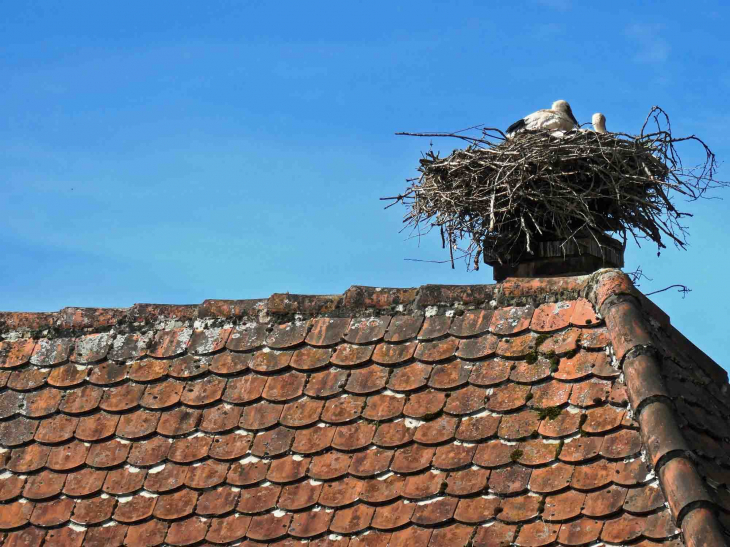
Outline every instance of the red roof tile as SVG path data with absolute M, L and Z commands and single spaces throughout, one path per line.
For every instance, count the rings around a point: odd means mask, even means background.
M 5 314 L 8 335 L 0 345 L 0 458 L 6 470 L 0 485 L 0 533 L 9 533 L 5 544 L 176 545 L 226 544 L 328 547 L 394 547 L 399 546 L 586 545 L 598 541 L 654 547 L 678 547 L 682 541 L 676 518 L 689 544 L 716 545 L 722 525 L 730 526 L 730 400 L 725 373 L 692 346 L 619 273 L 609 272 L 583 278 L 507 281 L 496 286 L 426 287 L 417 290 L 352 288 L 342 297 L 309 297 L 281 294 L 262 301 L 207 301 L 199 307 L 137 306 L 129 310 L 66 310 L 55 315 Z M 55 323 L 59 336 L 35 340 L 30 326 Z M 174 330 L 158 329 L 164 318 L 177 320 Z

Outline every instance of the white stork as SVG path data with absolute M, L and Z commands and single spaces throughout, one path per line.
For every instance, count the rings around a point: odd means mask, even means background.
M 528 115 L 514 123 L 507 128 L 507 135 L 511 137 L 519 131 L 526 130 L 554 130 L 569 131 L 579 124 L 573 114 L 570 106 L 565 100 L 558 100 L 553 103 L 551 109 L 547 109 L 539 110 Z
M 606 117 L 601 113 L 595 113 L 592 117 L 592 123 L 595 133 L 607 133 L 606 127 L 605 125 L 606 121 Z

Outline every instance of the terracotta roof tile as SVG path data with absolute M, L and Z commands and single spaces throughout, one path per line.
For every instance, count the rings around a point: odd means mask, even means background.
M 391 318 L 387 316 L 381 316 L 368 319 L 356 320 L 352 320 L 348 330 L 344 337 L 345 341 L 355 344 L 367 344 L 382 339 L 388 327 Z
M 551 466 L 533 470 L 530 479 L 530 490 L 539 493 L 553 493 L 561 490 L 568 486 L 570 483 L 574 468 L 570 465 L 559 462 Z
M 417 505 L 412 503 L 401 500 L 393 504 L 385 506 L 377 507 L 371 525 L 375 528 L 382 530 L 391 530 L 402 526 L 410 522 L 413 514 L 416 509 Z
M 72 441 L 64 445 L 55 446 L 51 451 L 46 462 L 46 466 L 55 471 L 67 471 L 78 467 L 84 464 L 90 447 L 86 444 L 78 441 Z
M 69 496 L 76 497 L 87 496 L 101 491 L 102 486 L 106 477 L 106 471 L 95 470 L 89 467 L 69 473 L 66 478 L 63 488 L 63 493 Z
M 248 375 L 230 379 L 227 383 L 226 388 L 221 398 L 228 402 L 241 404 L 255 400 L 261 396 L 267 381 L 266 377 L 261 376 L 254 374 L 246 374 Z
M 363 486 L 359 494 L 360 499 L 372 503 L 379 503 L 393 500 L 400 496 L 405 478 L 402 476 L 394 474 L 388 474 L 386 476 L 363 481 Z
M 598 491 L 594 491 L 587 494 L 584 504 L 583 514 L 593 517 L 605 517 L 613 514 L 619 511 L 622 507 L 627 494 L 627 489 L 617 486 L 610 486 Z
M 124 523 L 133 523 L 145 520 L 152 515 L 158 498 L 142 496 L 131 496 L 123 498 L 119 501 L 114 512 L 114 520 Z M 109 505 L 108 511 L 110 516 L 114 503 L 109 504 L 103 503 L 102 506 Z M 106 498 L 110 501 L 114 498 Z M 106 507 L 104 512 L 106 513 Z
M 0 341 L 0 368 L 14 368 L 27 363 L 30 359 L 36 344 L 35 340 L 29 339 L 22 339 L 14 341 Z
M 513 414 L 508 414 L 503 416 L 499 424 L 498 433 L 501 438 L 508 440 L 520 440 L 534 434 L 540 427 L 540 433 L 549 436 L 551 434 L 542 432 L 542 427 L 545 422 L 544 419 L 541 425 L 539 414 L 532 410 L 526 410 Z M 570 433 L 562 433 L 566 435 Z
M 549 544 L 556 540 L 561 526 L 556 524 L 547 523 L 538 521 L 526 525 L 522 527 L 515 541 L 516 545 L 528 547 L 537 547 Z
M 206 408 L 203 412 L 201 421 L 199 426 L 201 430 L 211 433 L 218 433 L 233 430 L 238 426 L 243 409 L 239 407 L 226 404 L 221 404 L 213 407 Z
M 108 526 L 96 527 L 87 529 L 84 539 L 84 545 L 91 547 L 120 547 L 123 543 L 125 537 L 127 533 L 127 526 L 112 523 Z
M 464 339 L 459 342 L 459 346 L 456 355 L 465 359 L 477 359 L 493 355 L 496 351 L 499 343 L 499 338 L 491 334 L 486 334 L 474 338 Z
M 47 382 L 51 385 L 58 387 L 67 387 L 80 384 L 86 379 L 90 372 L 89 367 L 71 364 L 69 363 L 53 369 L 47 379 Z
M 329 482 L 325 483 L 321 490 L 321 493 L 318 499 L 318 503 L 325 506 L 334 508 L 349 505 L 358 499 L 360 493 L 364 485 L 362 480 L 349 477 L 340 481 L 334 482 Z
M 376 425 L 364 421 L 360 421 L 353 424 L 343 425 L 337 427 L 331 444 L 335 448 L 344 451 L 350 451 L 363 448 L 370 444 L 375 433 Z
M 191 467 L 178 465 L 173 463 L 165 463 L 150 470 L 144 484 L 145 489 L 155 492 L 166 492 L 175 489 L 183 484 Z
M 547 443 L 540 439 L 534 439 L 519 443 L 519 449 L 520 453 L 516 454 L 518 462 L 526 465 L 533 466 L 546 464 L 554 461 L 560 448 L 558 443 Z
M 193 517 L 185 520 L 172 523 L 169 528 L 166 537 L 166 542 L 172 545 L 189 545 L 198 542 L 205 538 L 208 526 L 208 522 L 198 517 Z
M 364 363 L 369 360 L 373 353 L 375 346 L 361 346 L 350 344 L 342 344 L 337 347 L 337 349 L 330 359 L 332 363 L 338 366 L 355 366 Z
M 432 461 L 432 465 L 440 469 L 446 470 L 460 468 L 471 464 L 476 449 L 476 445 L 457 444 L 446 444 L 438 447 Z
M 173 436 L 185 434 L 194 431 L 200 421 L 202 412 L 199 410 L 190 409 L 183 407 L 179 407 L 171 411 L 161 413 L 157 428 L 158 433 L 169 436 Z
M 467 469 L 451 472 L 448 477 L 447 482 L 447 487 L 445 491 L 448 495 L 463 496 L 478 493 L 486 488 L 490 472 L 489 470 L 479 468 L 475 466 Z
M 560 413 L 555 417 L 549 415 L 540 422 L 538 432 L 542 435 L 548 437 L 566 437 L 575 434 L 579 430 L 583 414 L 575 409 L 561 409 Z
M 292 482 L 305 476 L 312 458 L 297 456 L 287 456 L 273 461 L 267 474 L 267 479 L 273 482 L 281 483 Z
M 455 519 L 464 523 L 480 523 L 491 519 L 495 514 L 497 509 L 501 503 L 501 499 L 496 496 L 484 496 L 480 497 L 461 499 L 455 512 Z
M 51 340 L 43 338 L 37 341 L 34 347 L 29 361 L 33 364 L 42 367 L 50 367 L 55 366 L 64 362 L 68 359 L 72 342 L 72 338 L 59 338 Z
M 213 356 L 210 362 L 209 370 L 217 374 L 224 375 L 229 375 L 238 373 L 244 371 L 249 368 L 249 365 L 252 358 L 252 354 L 242 354 L 228 351 L 224 351 Z
M 331 451 L 314 457 L 308 472 L 310 477 L 317 480 L 327 480 L 337 478 L 346 474 L 352 463 L 353 456 L 335 451 Z M 358 453 L 359 457 L 365 453 Z
M 428 362 L 435 362 L 447 359 L 455 354 L 459 344 L 458 338 L 448 338 L 443 340 L 420 342 L 417 347 L 414 356 L 417 360 Z
M 279 508 L 289 511 L 293 511 L 303 509 L 315 505 L 319 499 L 322 488 L 322 484 L 311 480 L 306 480 L 296 484 L 285 486 L 282 490 L 278 503 Z
M 430 375 L 432 370 L 432 366 L 420 363 L 414 363 L 400 368 L 393 371 L 387 384 L 390 389 L 397 391 L 413 391 L 427 384 Z
M 530 333 L 508 338 L 503 338 L 499 341 L 496 352 L 499 356 L 511 358 L 520 358 L 525 357 L 535 350 L 538 338 L 534 333 Z
M 353 371 L 350 376 L 345 387 L 348 392 L 359 394 L 368 394 L 382 389 L 387 383 L 389 374 L 388 369 L 377 365 L 371 365 L 371 366 Z
M 363 452 L 359 452 L 351 456 L 352 460 L 348 470 L 350 474 L 359 477 L 369 477 L 381 473 L 387 469 L 393 457 L 393 452 L 389 450 L 377 448 L 373 448 Z
M 266 348 L 255 353 L 253 358 L 249 365 L 250 368 L 258 372 L 274 372 L 288 367 L 294 353 L 293 351 L 279 350 L 270 350 Z
M 468 380 L 471 373 L 471 365 L 459 360 L 448 363 L 435 366 L 428 382 L 430 386 L 439 389 L 448 389 L 465 384 Z
M 540 305 L 535 311 L 530 324 L 530 328 L 534 331 L 539 332 L 550 332 L 562 329 L 569 325 L 575 309 L 575 302 L 560 302 L 558 303 L 548 303 Z
M 145 386 L 140 384 L 131 383 L 128 383 L 105 389 L 98 407 L 111 412 L 117 412 L 127 410 L 136 407 L 139 403 L 145 390 Z
M 86 530 L 75 530 L 69 527 L 65 527 L 63 528 L 49 530 L 46 534 L 43 545 L 49 547 L 80 547 L 83 543 Z
M 294 351 L 291 360 L 289 364 L 294 368 L 300 370 L 310 370 L 319 369 L 325 366 L 329 363 L 332 356 L 332 349 L 322 348 L 304 347 Z
M 414 523 L 427 526 L 440 524 L 452 518 L 459 500 L 456 498 L 446 497 L 442 497 L 431 500 L 425 504 L 417 504 L 417 507 L 411 519 Z
M 445 315 L 434 315 L 432 316 L 426 317 L 419 332 L 418 337 L 419 340 L 429 340 L 441 337 L 448 332 L 451 324 L 452 318 Z
M 581 436 L 565 440 L 561 451 L 559 457 L 562 461 L 571 462 L 584 462 L 592 459 L 599 454 L 603 441 L 603 437 L 593 437 Z
M 522 495 L 520 496 L 510 497 L 503 500 L 500 506 L 502 510 L 497 515 L 498 519 L 505 522 L 520 522 L 529 520 L 537 516 L 539 512 L 542 499 L 540 496 L 532 495 Z
M 551 363 L 541 355 L 535 363 L 524 361 L 519 361 L 511 367 L 510 379 L 516 382 L 527 383 L 534 383 L 549 377 L 551 373 Z
M 274 404 L 267 402 L 260 402 L 253 405 L 245 407 L 240 423 L 241 427 L 251 430 L 255 430 L 267 428 L 277 423 L 281 415 L 284 405 Z
M 313 536 L 320 535 L 328 530 L 333 514 L 326 511 L 313 512 L 308 512 L 298 513 L 293 516 L 289 529 L 289 533 L 295 537 L 307 538 Z
M 169 459 L 175 462 L 182 463 L 192 462 L 200 459 L 206 456 L 212 441 L 212 437 L 200 435 L 186 438 L 181 438 L 174 441 L 171 446 L 168 456 Z
M 26 480 L 25 476 L 13 475 L 7 478 L 4 478 L 2 483 L 0 483 L 0 501 L 5 502 L 11 500 L 20 496 L 23 490 Z
M 501 418 L 501 416 L 487 413 L 480 414 L 462 419 L 456 434 L 456 438 L 461 441 L 479 441 L 491 437 L 497 432 Z
M 263 457 L 277 456 L 286 452 L 291 448 L 295 433 L 293 430 L 283 427 L 276 427 L 276 428 L 263 432 L 258 433 L 254 438 L 254 442 L 251 448 L 251 452 L 254 456 Z
M 7 379 L 7 387 L 16 391 L 25 391 L 34 389 L 43 385 L 50 374 L 50 370 L 38 368 L 26 368 L 21 370 L 7 371 L 3 373 Z
M 336 511 L 330 525 L 330 530 L 336 533 L 344 534 L 345 533 L 349 534 L 363 530 L 369 526 L 375 511 L 374 508 L 364 504 L 358 504 L 354 506 Z
M 486 547 L 507 545 L 511 544 L 516 534 L 517 525 L 496 522 L 488 527 L 480 527 L 477 531 L 473 539 L 473 543 L 474 547 Z
M 602 521 L 595 520 L 587 518 L 582 518 L 579 520 L 565 524 L 561 527 L 558 538 L 559 542 L 566 545 L 582 545 L 594 542 L 599 538 L 603 525 Z
M 363 416 L 364 417 L 371 420 L 385 420 L 397 417 L 402 415 L 403 409 L 406 401 L 405 397 L 393 394 L 384 393 L 377 395 L 371 396 L 367 399 Z
M 424 319 L 422 316 L 404 315 L 397 315 L 391 319 L 388 330 L 384 336 L 384 340 L 388 342 L 398 342 L 408 340 L 415 337 L 420 330 Z
M 267 473 L 270 462 L 256 458 L 247 458 L 232 465 L 226 479 L 228 483 L 238 486 L 243 486 L 258 483 L 264 479 Z
M 58 500 L 36 503 L 33 512 L 30 516 L 30 522 L 38 526 L 56 526 L 68 521 L 75 504 L 71 498 L 60 498 Z
M 390 469 L 398 473 L 411 473 L 425 469 L 429 467 L 435 453 L 436 448 L 422 446 L 419 444 L 413 444 L 407 447 L 398 449 L 395 453 L 392 463 L 390 465 Z
M 181 490 L 174 493 L 161 495 L 157 500 L 153 513 L 156 517 L 167 520 L 172 519 L 176 519 L 192 514 L 198 498 L 198 494 L 190 490 Z
M 421 392 L 412 394 L 407 398 L 407 402 L 403 411 L 404 415 L 414 418 L 421 418 L 427 415 L 434 414 L 443 408 L 446 400 L 446 394 L 427 389 Z
M 513 464 L 503 468 L 492 470 L 489 480 L 489 486 L 491 490 L 498 494 L 513 494 L 525 491 L 529 483 L 532 470 L 523 466 L 517 464 Z
M 618 517 L 605 522 L 601 537 L 605 541 L 616 543 L 620 543 L 630 541 L 640 536 L 645 528 L 645 519 L 625 513 Z
M 586 494 L 573 490 L 568 490 L 558 494 L 546 496 L 544 510 L 542 517 L 545 521 L 552 522 L 558 522 L 568 520 L 579 515 L 583 509 L 584 503 L 586 498 Z
M 151 338 L 148 334 L 146 336 L 134 333 L 130 333 L 119 336 L 113 340 L 113 344 L 109 351 L 107 356 L 110 360 L 121 361 L 138 358 L 145 354 Z
M 168 524 L 162 521 L 152 520 L 143 524 L 131 526 L 129 526 L 125 540 L 127 544 L 132 545 L 149 546 L 153 546 L 162 544 L 167 532 Z
M 281 416 L 279 420 L 282 425 L 290 427 L 300 427 L 310 425 L 316 422 L 319 418 L 322 412 L 325 402 L 321 400 L 312 399 L 305 397 L 297 401 L 288 403 L 284 406 Z
M 167 358 L 176 356 L 182 354 L 189 344 L 192 330 L 188 328 L 178 328 L 166 331 L 159 331 L 153 340 L 150 347 L 147 352 L 149 355 L 160 358 Z
M 206 536 L 206 539 L 214 543 L 229 543 L 239 540 L 245 536 L 251 521 L 251 517 L 238 514 L 233 514 L 223 518 L 217 518 L 211 519 L 211 523 Z
M 19 413 L 23 414 L 28 417 L 37 418 L 49 416 L 57 410 L 62 401 L 63 394 L 60 390 L 52 389 L 47 389 L 22 395 L 18 393 L 6 392 L 6 399 L 3 405 L 6 411 L 6 417 Z

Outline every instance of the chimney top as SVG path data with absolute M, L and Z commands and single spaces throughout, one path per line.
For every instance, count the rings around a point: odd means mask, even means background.
M 493 269 L 493 276 L 495 281 L 499 282 L 509 277 L 542 277 L 576 275 L 588 274 L 602 268 L 622 268 L 624 264 L 624 247 L 622 243 L 613 238 L 603 235 L 580 237 L 566 241 L 546 241 L 538 243 L 533 255 L 524 255 L 516 265 L 501 264 L 497 261 L 486 261 Z

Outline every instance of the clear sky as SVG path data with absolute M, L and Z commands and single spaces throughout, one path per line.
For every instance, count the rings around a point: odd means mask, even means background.
M 637 132 L 652 104 L 669 111 L 675 133 L 703 136 L 722 160 L 730 158 L 728 138 L 730 81 L 729 5 L 721 1 L 581 2 L 574 0 L 530 0 L 522 2 L 395 2 L 131 1 L 122 2 L 27 0 L 0 3 L 0 310 L 47 311 L 69 306 L 124 307 L 140 302 L 194 304 L 209 298 L 232 299 L 265 297 L 275 292 L 314 294 L 341 293 L 351 285 L 406 287 L 430 283 L 492 283 L 491 268 L 469 273 L 464 268 L 403 260 L 445 259 L 438 236 L 417 241 L 399 233 L 403 209 L 384 210 L 379 198 L 400 192 L 428 141 L 394 136 L 395 131 L 450 131 L 481 123 L 500 128 L 556 99 L 567 99 L 581 124 L 599 109 L 606 114 L 609 131 Z M 652 245 L 627 250 L 627 271 L 640 266 L 653 281 L 640 284 L 644 293 L 682 282 L 694 291 L 684 299 L 673 291 L 653 297 L 682 332 L 722 365 L 730 366 L 727 326 L 730 309 L 728 200 L 686 205 L 693 213 L 689 251 L 667 249 L 659 259 Z M 454 143 L 438 142 L 435 147 L 448 152 Z M 696 149 L 688 148 L 686 158 L 699 161 Z M 730 169 L 723 165 L 719 178 L 730 179 Z

